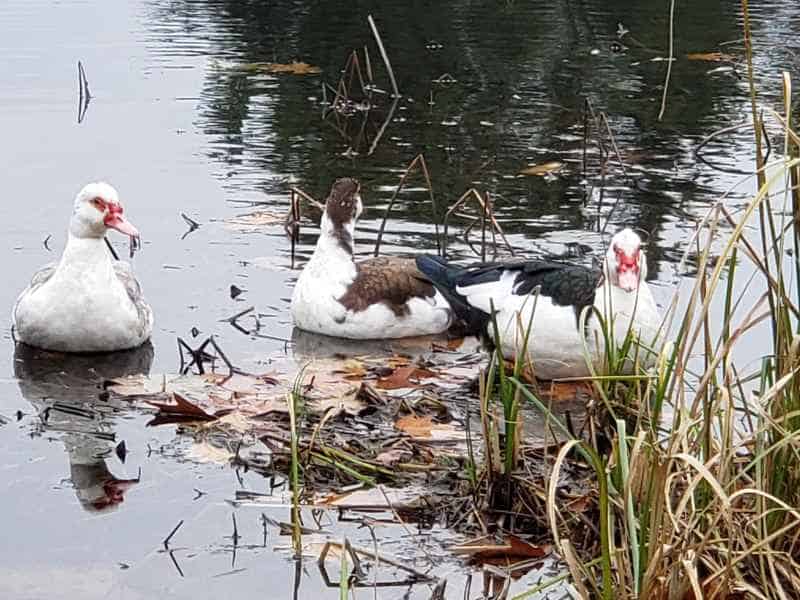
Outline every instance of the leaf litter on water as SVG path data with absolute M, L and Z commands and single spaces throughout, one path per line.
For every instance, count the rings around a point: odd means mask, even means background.
M 564 163 L 559 161 L 551 161 L 543 163 L 528 166 L 520 171 L 520 175 L 533 176 L 543 176 L 553 175 L 561 171 L 564 167 Z

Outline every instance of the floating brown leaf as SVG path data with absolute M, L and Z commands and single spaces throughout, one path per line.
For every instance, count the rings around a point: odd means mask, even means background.
M 506 538 L 504 543 L 495 543 L 490 540 L 480 540 L 452 547 L 451 551 L 456 554 L 466 555 L 476 562 L 519 562 L 520 560 L 542 558 L 551 552 L 550 546 L 541 546 L 532 544 L 510 533 Z
M 384 510 L 393 508 L 397 510 L 411 510 L 420 507 L 423 503 L 420 492 L 413 488 L 391 489 L 383 489 L 377 487 L 368 489 L 361 489 L 346 493 L 331 493 L 319 498 L 315 501 L 316 505 L 332 506 L 343 509 L 368 511 L 373 510 Z
M 263 210 L 247 214 L 239 215 L 225 219 L 224 222 L 226 228 L 238 231 L 255 231 L 267 226 L 282 225 L 285 219 L 285 215 Z
M 148 424 L 151 425 L 162 424 L 168 422 L 207 421 L 215 420 L 217 417 L 208 413 L 195 404 L 189 401 L 177 393 L 173 393 L 172 397 L 175 403 L 165 403 L 150 401 L 146 402 L 154 407 L 158 408 L 159 412 L 154 420 Z
M 720 52 L 711 52 L 707 53 L 690 53 L 685 56 L 689 60 L 706 61 L 713 62 L 732 62 L 736 60 L 734 56 Z
M 555 401 L 574 401 L 582 396 L 591 395 L 591 386 L 585 382 L 552 382 L 548 385 L 542 385 L 541 390 L 543 395 Z
M 520 171 L 520 175 L 535 176 L 544 176 L 550 174 L 554 174 L 560 171 L 564 167 L 564 163 L 557 161 L 551 161 L 543 163 L 529 166 Z
M 344 363 L 339 367 L 336 368 L 331 372 L 339 374 L 343 374 L 345 379 L 353 380 L 357 379 L 361 379 L 367 375 L 367 370 L 363 362 L 359 360 L 350 358 L 344 361 Z
M 353 385 L 345 394 L 314 399 L 309 401 L 309 407 L 313 412 L 320 413 L 326 413 L 331 410 L 335 412 L 333 416 L 343 413 L 345 413 L 355 416 L 362 414 L 368 409 L 367 405 L 360 397 L 361 386 Z
M 406 415 L 395 420 L 395 427 L 411 436 L 412 439 L 426 441 L 458 441 L 463 440 L 465 436 L 465 432 L 458 429 L 451 424 L 435 423 L 432 417 L 428 416 Z
M 304 75 L 317 74 L 321 73 L 321 69 L 304 62 L 293 62 L 287 63 L 260 62 L 246 63 L 237 66 L 240 70 L 256 72 L 282 73 L 298 75 Z
M 435 373 L 426 369 L 408 365 L 410 366 L 400 366 L 394 369 L 391 375 L 378 379 L 376 386 L 379 388 L 388 390 L 419 387 L 421 379 L 433 378 L 439 376 Z

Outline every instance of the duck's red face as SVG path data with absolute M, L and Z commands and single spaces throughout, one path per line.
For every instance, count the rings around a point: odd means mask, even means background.
M 610 247 L 606 258 L 608 271 L 612 283 L 626 292 L 632 292 L 637 290 L 646 273 L 644 262 L 644 256 L 641 250 L 641 240 L 637 234 L 629 229 L 623 229 L 612 238 Z
M 103 221 L 106 227 L 111 228 L 131 237 L 138 237 L 139 233 L 135 226 L 125 219 L 123 215 L 123 208 L 119 203 L 106 200 L 98 196 L 91 201 L 93 206 L 98 210 L 104 214 Z
M 641 252 L 639 246 L 632 251 L 626 252 L 625 249 L 615 246 L 614 249 L 617 266 L 616 264 L 618 283 L 619 287 L 628 292 L 634 291 L 638 287 L 640 279 L 640 266 Z

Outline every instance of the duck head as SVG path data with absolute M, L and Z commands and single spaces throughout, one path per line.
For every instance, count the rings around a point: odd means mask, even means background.
M 620 288 L 626 292 L 636 292 L 641 282 L 645 280 L 647 272 L 646 259 L 645 255 L 641 248 L 642 240 L 632 229 L 626 228 L 617 233 L 612 239 L 605 256 L 605 274 L 610 283 Z
M 103 238 L 109 229 L 114 229 L 130 237 L 139 237 L 139 232 L 123 215 L 124 211 L 115 188 L 105 182 L 97 182 L 86 185 L 76 196 L 73 213 L 70 224 L 70 232 L 74 237 L 83 238 Z
M 360 184 L 357 180 L 350 178 L 339 178 L 333 185 L 325 204 L 325 213 L 322 220 L 322 232 L 324 236 L 332 236 L 336 241 L 339 247 L 349 254 L 353 254 L 353 235 L 356 222 L 363 210 L 363 206 L 360 194 Z

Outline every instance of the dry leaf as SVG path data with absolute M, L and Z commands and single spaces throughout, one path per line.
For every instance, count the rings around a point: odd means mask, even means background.
M 232 375 L 225 375 L 218 373 L 207 373 L 199 376 L 209 383 L 217 386 L 220 388 L 239 394 L 254 394 L 266 391 L 277 384 L 277 380 L 268 375 L 252 375 L 236 373 Z
M 394 369 L 402 366 L 406 366 L 410 364 L 410 360 L 405 356 L 395 355 L 387 359 L 386 364 L 389 368 Z
M 734 56 L 720 52 L 711 52 L 707 53 L 690 53 L 685 56 L 689 60 L 693 60 L 715 62 L 733 62 L 736 60 Z
M 419 380 L 428 378 L 439 377 L 436 373 L 426 369 L 412 366 L 400 366 L 395 369 L 390 376 L 379 378 L 376 384 L 378 388 L 389 390 L 418 387 L 420 385 Z
M 177 393 L 173 393 L 173 397 L 174 403 L 165 403 L 149 401 L 147 403 L 154 407 L 158 408 L 159 412 L 153 420 L 147 425 L 155 425 L 170 422 L 203 421 L 208 421 L 215 420 L 217 417 L 208 413 L 195 404 L 189 401 Z
M 314 399 L 308 402 L 308 406 L 312 411 L 323 414 L 330 410 L 334 411 L 333 417 L 343 412 L 355 416 L 363 414 L 368 408 L 366 403 L 359 399 L 361 387 L 353 385 L 350 390 L 339 396 Z
M 261 229 L 263 227 L 277 225 L 283 225 L 285 219 L 285 215 L 280 215 L 276 213 L 264 210 L 260 210 L 252 213 L 234 216 L 224 220 L 225 228 L 238 231 L 252 231 Z
M 361 379 L 367 375 L 367 371 L 364 363 L 356 359 L 346 359 L 341 367 L 335 368 L 331 373 L 343 374 L 345 379 Z
M 566 401 L 574 401 L 587 394 L 591 395 L 591 386 L 585 382 L 552 382 L 548 385 L 543 385 L 541 388 L 542 395 L 555 401 L 565 402 Z
M 422 441 L 462 441 L 465 437 L 465 432 L 456 428 L 451 424 L 434 423 L 431 416 L 406 415 L 395 420 L 395 427 L 411 436 L 413 440 Z
M 392 448 L 382 452 L 376 456 L 375 461 L 376 462 L 385 466 L 392 466 L 398 463 L 409 461 L 412 457 L 412 453 L 410 450 L 403 448 Z
M 544 176 L 550 174 L 554 174 L 560 171 L 564 167 L 564 163 L 557 161 L 550 161 L 548 162 L 529 166 L 520 171 L 520 175 L 535 176 Z
M 283 73 L 301 75 L 317 74 L 321 73 L 321 69 L 304 62 L 293 62 L 287 63 L 259 62 L 246 63 L 238 65 L 237 68 L 240 70 L 256 72 Z
M 456 554 L 468 555 L 473 560 L 477 562 L 496 562 L 499 558 L 503 562 L 518 562 L 525 559 L 542 558 L 551 552 L 550 546 L 540 546 L 531 544 L 512 534 L 508 534 L 504 543 L 499 544 L 488 541 L 482 541 L 472 542 L 452 547 L 451 551 Z
M 589 495 L 584 495 L 565 501 L 563 505 L 563 509 L 567 510 L 571 513 L 582 513 L 587 511 L 595 505 L 592 499 Z
M 335 507 L 343 509 L 356 510 L 384 510 L 393 508 L 397 510 L 411 510 L 419 507 L 423 504 L 420 493 L 412 488 L 392 489 L 372 488 L 368 489 L 361 489 L 345 494 L 328 494 L 318 499 L 315 504 Z

